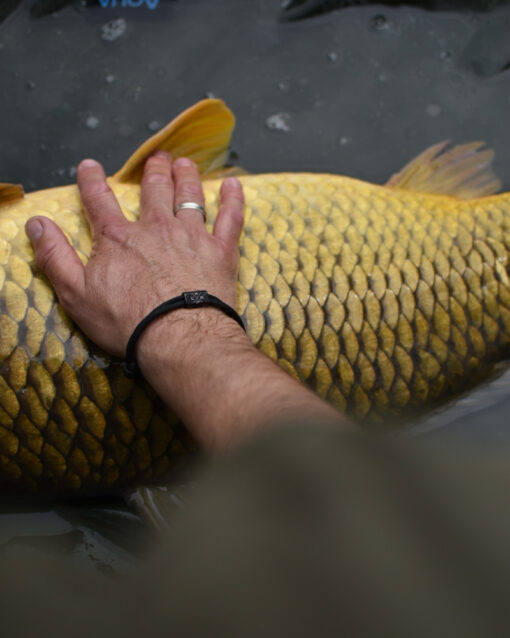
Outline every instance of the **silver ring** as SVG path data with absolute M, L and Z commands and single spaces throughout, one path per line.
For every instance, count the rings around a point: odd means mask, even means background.
M 181 210 L 186 209 L 191 209 L 199 211 L 201 213 L 203 217 L 204 223 L 206 222 L 206 213 L 204 207 L 196 203 L 192 202 L 185 202 L 180 204 L 179 203 L 176 207 L 175 212 L 176 213 Z

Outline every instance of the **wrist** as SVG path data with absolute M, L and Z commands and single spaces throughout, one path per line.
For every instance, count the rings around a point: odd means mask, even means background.
M 201 350 L 207 349 L 208 344 L 237 343 L 244 346 L 248 344 L 253 347 L 246 334 L 237 322 L 215 307 L 204 306 L 199 308 L 183 308 L 172 311 L 156 319 L 148 325 L 139 338 L 136 351 L 137 362 L 142 372 L 150 383 L 154 375 L 164 369 L 166 375 L 171 374 L 173 370 L 181 372 L 189 366 L 196 366 L 196 355 L 200 355 Z

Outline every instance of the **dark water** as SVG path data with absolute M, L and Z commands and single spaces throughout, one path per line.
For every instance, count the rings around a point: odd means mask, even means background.
M 482 139 L 496 150 L 496 169 L 506 189 L 510 189 L 510 5 L 505 2 L 453 2 L 390 3 L 294 1 L 283 5 L 275 0 L 162 0 L 154 11 L 142 7 L 105 9 L 97 1 L 39 0 L 4 0 L 0 5 L 0 71 L 2 79 L 0 181 L 22 183 L 28 191 L 72 182 L 78 162 L 87 155 L 101 160 L 112 174 L 142 142 L 186 107 L 208 95 L 223 98 L 238 116 L 233 146 L 237 162 L 250 172 L 307 171 L 339 173 L 381 183 L 427 146 L 447 138 L 456 143 Z M 150 531 L 121 501 L 102 503 L 16 506 L 6 504 L 0 518 L 0 547 L 1 551 L 61 553 L 105 573 L 130 569 Z M 482 446 L 509 444 L 508 405 L 484 412 L 485 417 L 467 417 L 431 432 L 425 438 L 440 438 L 455 446 L 471 443 Z

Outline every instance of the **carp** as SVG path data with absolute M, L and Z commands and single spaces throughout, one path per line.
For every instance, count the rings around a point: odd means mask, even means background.
M 246 198 L 245 226 L 241 237 L 237 311 L 243 316 L 252 343 L 348 416 L 375 428 L 413 413 L 423 413 L 487 376 L 510 351 L 510 285 L 507 266 L 510 243 L 510 193 L 496 195 L 500 185 L 490 168 L 493 152 L 476 142 L 444 151 L 444 142 L 425 151 L 382 187 L 339 175 L 303 173 L 240 175 Z M 126 378 L 121 362 L 98 350 L 63 312 L 50 285 L 38 269 L 23 225 L 31 215 L 45 215 L 57 222 L 85 262 L 92 244 L 76 184 L 25 194 L 20 186 L 0 183 L 0 485 L 65 493 L 114 490 L 157 479 L 183 464 L 195 447 L 184 427 L 143 380 Z M 222 101 L 210 99 L 197 103 L 144 143 L 109 182 L 128 220 L 138 219 L 142 169 L 146 158 L 158 148 L 194 159 L 202 173 L 209 223 L 215 221 L 221 177 L 233 170 L 224 167 L 235 118 Z

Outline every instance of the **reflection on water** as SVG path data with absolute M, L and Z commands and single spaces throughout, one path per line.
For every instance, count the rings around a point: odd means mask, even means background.
M 381 0 L 377 1 L 371 0 L 283 0 L 281 6 L 280 19 L 287 20 L 295 20 L 327 12 L 336 9 L 369 5 L 374 4 L 380 4 L 394 7 L 404 5 L 408 5 L 436 11 L 489 11 L 510 0 Z
M 15 558 L 28 563 L 39 556 L 50 556 L 60 560 L 65 559 L 78 569 L 87 572 L 99 572 L 107 577 L 124 574 L 134 569 L 143 556 L 153 537 L 151 530 L 135 513 L 120 501 L 83 502 L 48 505 L 48 509 L 41 509 L 41 505 L 25 506 L 0 505 L 0 558 Z

